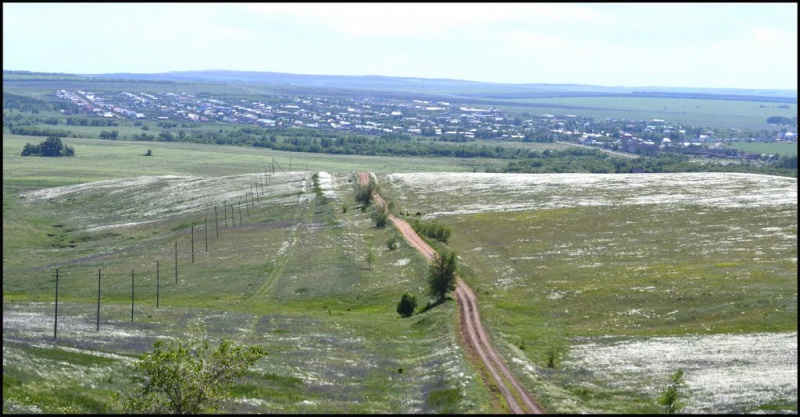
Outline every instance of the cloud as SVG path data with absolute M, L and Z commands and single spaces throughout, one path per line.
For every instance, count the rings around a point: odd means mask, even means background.
M 454 3 L 308 3 L 292 4 L 254 3 L 236 5 L 270 19 L 293 19 L 308 24 L 319 25 L 331 31 L 354 37 L 368 36 L 416 37 L 421 36 L 444 35 L 452 31 L 462 32 L 480 30 L 495 24 L 511 25 L 562 24 L 570 25 L 606 22 L 613 18 L 610 14 L 577 5 L 542 4 L 534 3 Z

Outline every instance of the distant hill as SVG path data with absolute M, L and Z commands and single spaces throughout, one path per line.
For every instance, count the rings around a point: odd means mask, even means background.
M 160 73 L 131 73 L 79 74 L 79 76 L 97 79 L 117 79 L 159 81 L 193 82 L 308 87 L 353 90 L 365 90 L 404 93 L 426 94 L 447 97 L 470 99 L 518 99 L 552 97 L 601 96 L 627 96 L 672 97 L 739 100 L 752 100 L 797 103 L 797 90 L 732 89 L 643 86 L 639 87 L 615 86 L 600 86 L 576 84 L 515 84 L 493 83 L 460 80 L 381 76 L 377 75 L 357 76 L 293 74 L 288 73 L 226 70 L 204 70 L 200 71 L 179 71 Z M 4 71 L 4 78 L 11 74 L 38 74 L 25 71 Z M 63 77 L 69 74 L 57 74 Z

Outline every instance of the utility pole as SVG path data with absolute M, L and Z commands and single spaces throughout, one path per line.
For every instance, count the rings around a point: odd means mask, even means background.
M 99 331 L 100 315 L 100 306 L 101 284 L 101 269 L 98 269 L 98 288 L 97 309 L 97 315 L 96 326 L 96 330 Z
M 131 322 L 135 321 L 134 320 L 134 271 L 132 268 L 131 273 Z
M 54 329 L 54 337 L 52 338 L 56 339 L 57 337 L 57 326 L 58 320 L 57 322 L 58 312 L 58 297 L 59 275 L 59 270 L 57 267 L 55 277 L 56 277 L 55 298 Z

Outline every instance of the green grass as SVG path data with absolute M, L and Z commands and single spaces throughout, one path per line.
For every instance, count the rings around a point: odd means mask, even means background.
M 110 393 L 128 389 L 124 362 L 90 354 L 104 352 L 130 357 L 141 354 L 159 337 L 199 337 L 265 344 L 269 353 L 233 389 L 236 401 L 225 408 L 229 413 L 397 413 L 402 412 L 493 413 L 492 393 L 488 392 L 456 342 L 456 304 L 451 301 L 403 320 L 394 309 L 406 290 L 425 305 L 427 264 L 406 242 L 390 252 L 383 243 L 395 232 L 391 228 L 375 229 L 366 212 L 339 209 L 344 203 L 354 207 L 355 170 L 381 173 L 471 169 L 453 158 L 435 166 L 425 159 L 287 154 L 240 147 L 67 139 L 76 149 L 76 158 L 21 158 L 17 152 L 29 137 L 4 137 L 3 242 L 4 316 L 42 318 L 35 334 L 4 325 L 4 412 L 24 412 L 29 405 L 46 412 L 108 413 Z M 639 392 L 577 385 L 582 376 L 546 368 L 547 350 L 555 348 L 567 353 L 575 336 L 649 336 L 673 334 L 796 330 L 796 283 L 796 248 L 769 228 L 796 235 L 796 215 L 773 209 L 719 208 L 700 215 L 684 208 L 668 213 L 643 206 L 622 206 L 614 208 L 572 208 L 450 216 L 439 220 L 453 231 L 448 245 L 460 255 L 461 274 L 479 297 L 482 317 L 495 344 L 507 358 L 521 356 L 537 367 L 541 380 L 523 379 L 552 413 L 576 398 L 589 409 L 613 412 L 655 412 L 651 399 Z M 232 190 L 246 191 L 250 180 L 241 175 L 260 172 L 274 158 L 287 168 L 289 158 L 310 171 L 275 175 L 270 191 L 236 227 L 222 228 L 220 197 L 227 189 L 208 183 L 174 207 L 159 201 L 171 183 L 166 179 L 143 186 L 86 190 L 49 201 L 20 196 L 56 185 L 128 178 L 138 175 L 187 175 L 217 178 Z M 180 210 L 177 205 L 206 198 L 220 207 L 220 236 L 209 228 L 209 251 L 205 252 L 203 220 L 214 218 L 212 205 Z M 332 172 L 338 197 L 323 201 L 314 189 L 313 172 Z M 402 206 L 417 201 L 414 192 L 379 179 L 384 197 Z M 59 266 L 59 340 L 52 341 L 54 268 Z M 98 269 L 102 270 L 101 329 L 95 332 Z M 135 270 L 135 321 L 130 321 L 131 270 Z M 92 230 L 89 226 L 143 221 L 156 220 L 131 226 Z M 174 280 L 174 242 L 179 246 L 179 283 Z M 142 211 L 162 207 L 168 210 L 152 219 L 143 218 Z M 370 269 L 364 258 L 371 241 L 376 257 Z M 191 261 L 190 225 L 195 225 L 195 260 Z M 159 304 L 156 309 L 156 260 L 159 264 Z M 143 157 L 144 145 L 153 147 L 154 157 Z M 635 309 L 649 315 L 618 314 Z M 471 196 L 446 193 L 460 200 Z M 497 190 L 499 201 L 509 190 Z M 93 375 L 85 385 L 81 375 Z M 46 182 L 35 186 L 39 174 Z
M 768 155 L 797 156 L 798 150 L 798 146 L 796 142 L 792 143 L 786 142 L 773 142 L 767 143 L 751 142 L 738 142 L 726 144 L 730 148 L 747 151 L 747 152 L 764 154 Z
M 379 173 L 426 171 L 483 171 L 487 164 L 497 164 L 497 161 L 482 159 L 437 158 L 433 164 L 430 159 L 347 155 L 333 155 L 281 152 L 249 147 L 157 142 L 116 141 L 66 138 L 62 142 L 76 149 L 76 156 L 59 158 L 21 157 L 20 153 L 26 143 L 38 143 L 45 138 L 4 134 L 3 140 L 3 167 L 4 185 L 55 186 L 146 175 L 185 175 L 218 176 L 265 172 L 273 161 L 286 171 L 308 170 L 313 171 L 350 172 L 361 169 Z M 152 149 L 153 156 L 144 157 L 147 149 Z
M 741 185 L 730 196 L 752 195 L 755 199 L 742 206 L 695 202 L 690 190 L 659 189 L 656 182 L 646 188 L 613 189 L 609 184 L 620 178 L 613 176 L 595 188 L 576 186 L 579 176 L 569 181 L 515 186 L 516 175 L 508 175 L 509 186 L 480 177 L 444 177 L 432 187 L 421 185 L 433 176 L 414 177 L 414 187 L 399 175 L 388 188 L 389 178 L 378 176 L 384 192 L 402 210 L 436 215 L 436 220 L 453 231 L 447 246 L 458 254 L 460 274 L 478 296 L 482 317 L 493 341 L 506 358 L 519 358 L 536 367 L 531 378 L 521 365 L 514 367 L 550 412 L 584 412 L 594 410 L 616 413 L 658 413 L 653 397 L 634 389 L 620 390 L 579 371 L 562 369 L 558 359 L 553 370 L 547 368 L 548 352 L 553 348 L 567 358 L 571 346 L 581 340 L 646 339 L 650 337 L 775 332 L 796 332 L 797 216 L 794 207 L 758 203 L 770 197 Z M 478 205 L 486 207 L 474 214 L 447 214 Z M 520 204 L 541 207 L 524 211 L 503 211 Z M 648 204 L 618 204 L 636 196 Z M 650 205 L 648 195 L 665 202 Z M 572 200 L 601 203 L 578 206 Z M 675 200 L 661 195 L 678 194 Z M 598 178 L 584 178 L 589 183 Z
M 517 105 L 498 105 L 499 108 L 516 111 L 528 111 L 534 114 L 552 114 L 557 115 L 574 114 L 597 119 L 609 118 L 635 120 L 664 119 L 669 125 L 682 124 L 715 128 L 734 128 L 771 129 L 775 127 L 767 124 L 766 119 L 773 116 L 797 117 L 797 104 L 727 100 L 639 97 L 558 97 L 520 100 L 507 100 Z M 787 105 L 789 108 L 779 108 L 778 105 Z M 531 107 L 524 106 L 530 103 Z
M 407 289 L 424 299 L 425 262 L 406 244 L 393 251 L 377 244 L 372 269 L 367 269 L 364 256 L 368 241 L 383 242 L 392 234 L 391 229 L 374 229 L 367 215 L 354 209 L 342 214 L 339 205 L 354 198 L 352 171 L 359 169 L 352 159 L 320 158 L 308 165 L 345 167 L 345 172 L 333 171 L 340 200 L 324 204 L 314 192 L 311 172 L 274 176 L 272 187 L 306 178 L 301 192 L 271 194 L 251 207 L 240 224 L 209 233 L 209 252 L 205 252 L 203 227 L 195 228 L 195 263 L 191 263 L 189 227 L 214 214 L 211 207 L 166 213 L 153 222 L 122 228 L 87 230 L 95 222 L 123 223 L 139 218 L 137 207 L 158 206 L 157 195 L 135 187 L 110 192 L 89 190 L 49 202 L 19 198 L 24 192 L 38 189 L 30 184 L 30 163 L 38 163 L 51 183 L 67 184 L 127 177 L 143 172 L 202 175 L 256 173 L 276 154 L 231 147 L 188 145 L 154 147 L 155 158 L 161 155 L 166 165 L 139 171 L 134 164 L 145 157 L 110 157 L 139 149 L 136 143 L 72 139 L 83 148 L 84 161 L 72 165 L 69 160 L 26 160 L 5 152 L 4 161 L 4 315 L 35 313 L 41 317 L 51 317 L 55 267 L 59 267 L 59 340 L 52 341 L 52 324 L 43 325 L 44 340 L 21 331 L 4 330 L 4 346 L 17 340 L 20 353 L 4 362 L 4 412 L 22 412 L 32 405 L 46 412 L 111 413 L 110 392 L 125 392 L 127 385 L 123 363 L 109 358 L 95 365 L 118 369 L 110 382 L 98 377 L 95 391 L 56 375 L 73 375 L 73 366 L 86 366 L 86 354 L 61 354 L 60 348 L 72 346 L 129 355 L 143 354 L 157 337 L 229 338 L 267 345 L 269 353 L 234 390 L 234 397 L 252 399 L 228 404 L 228 412 L 290 412 L 389 413 L 420 410 L 433 386 L 419 381 L 457 387 L 469 401 L 450 403 L 445 407 L 456 412 L 490 412 L 488 394 L 477 378 L 465 379 L 471 372 L 463 356 L 457 353 L 454 305 L 444 306 L 404 320 L 393 309 Z M 38 377 L 30 360 L 43 354 L 43 348 L 29 349 L 32 344 L 45 344 L 52 366 L 42 368 Z M 377 166 L 416 168 L 415 161 L 365 157 Z M 98 270 L 102 270 L 100 331 L 95 333 Z M 135 270 L 135 320 L 130 322 L 131 270 Z M 178 284 L 174 279 L 174 242 L 179 244 Z M 159 305 L 156 309 L 156 260 L 159 264 Z M 17 147 L 24 140 L 6 138 L 4 147 Z M 45 391 L 58 396 L 57 401 L 45 401 Z M 293 162 L 304 160 L 303 155 L 291 154 Z M 208 155 L 212 162 L 189 156 Z M 127 337 L 113 336 L 119 332 L 134 334 Z M 244 184 L 233 175 L 231 184 Z M 423 318 L 428 325 L 416 325 Z

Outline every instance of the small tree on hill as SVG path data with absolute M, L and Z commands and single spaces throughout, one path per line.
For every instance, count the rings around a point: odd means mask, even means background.
M 400 301 L 397 306 L 396 311 L 401 317 L 406 318 L 412 316 L 417 306 L 417 298 L 412 294 L 406 291 L 403 295 Z
M 390 250 L 394 250 L 398 248 L 400 243 L 400 238 L 397 233 L 395 233 L 385 241 L 388 249 Z
M 387 225 L 388 221 L 388 215 L 383 209 L 379 207 L 375 207 L 371 214 L 370 213 L 370 217 L 376 224 L 376 228 L 383 228 Z
M 359 186 L 355 198 L 356 202 L 361 204 L 365 207 L 371 203 L 373 198 L 372 193 L 378 191 L 378 186 L 376 182 L 371 178 L 366 186 Z
M 664 406 L 664 412 L 667 414 L 673 414 L 679 411 L 684 405 L 682 400 L 685 395 L 686 383 L 684 379 L 684 372 L 682 369 L 671 375 L 669 384 L 658 400 L 659 404 Z
M 436 302 L 443 301 L 448 292 L 455 290 L 456 286 L 456 256 L 455 252 L 449 251 L 445 251 L 441 254 L 435 254 L 434 259 L 429 268 L 428 280 L 430 296 L 433 296 Z
M 371 269 L 371 265 L 375 260 L 375 254 L 372 246 L 372 242 L 370 242 L 370 244 L 367 249 L 366 256 L 366 260 L 368 264 L 368 269 L 372 270 Z
M 229 340 L 224 340 L 213 352 L 205 341 L 198 345 L 192 341 L 185 344 L 178 340 L 166 343 L 160 340 L 155 342 L 153 352 L 144 354 L 133 366 L 138 371 L 137 378 L 141 383 L 134 392 L 121 399 L 123 410 L 128 413 L 179 414 L 194 414 L 218 411 L 220 406 L 228 397 L 227 388 L 234 379 L 241 376 L 248 368 L 261 358 L 268 354 L 263 346 L 238 346 Z

